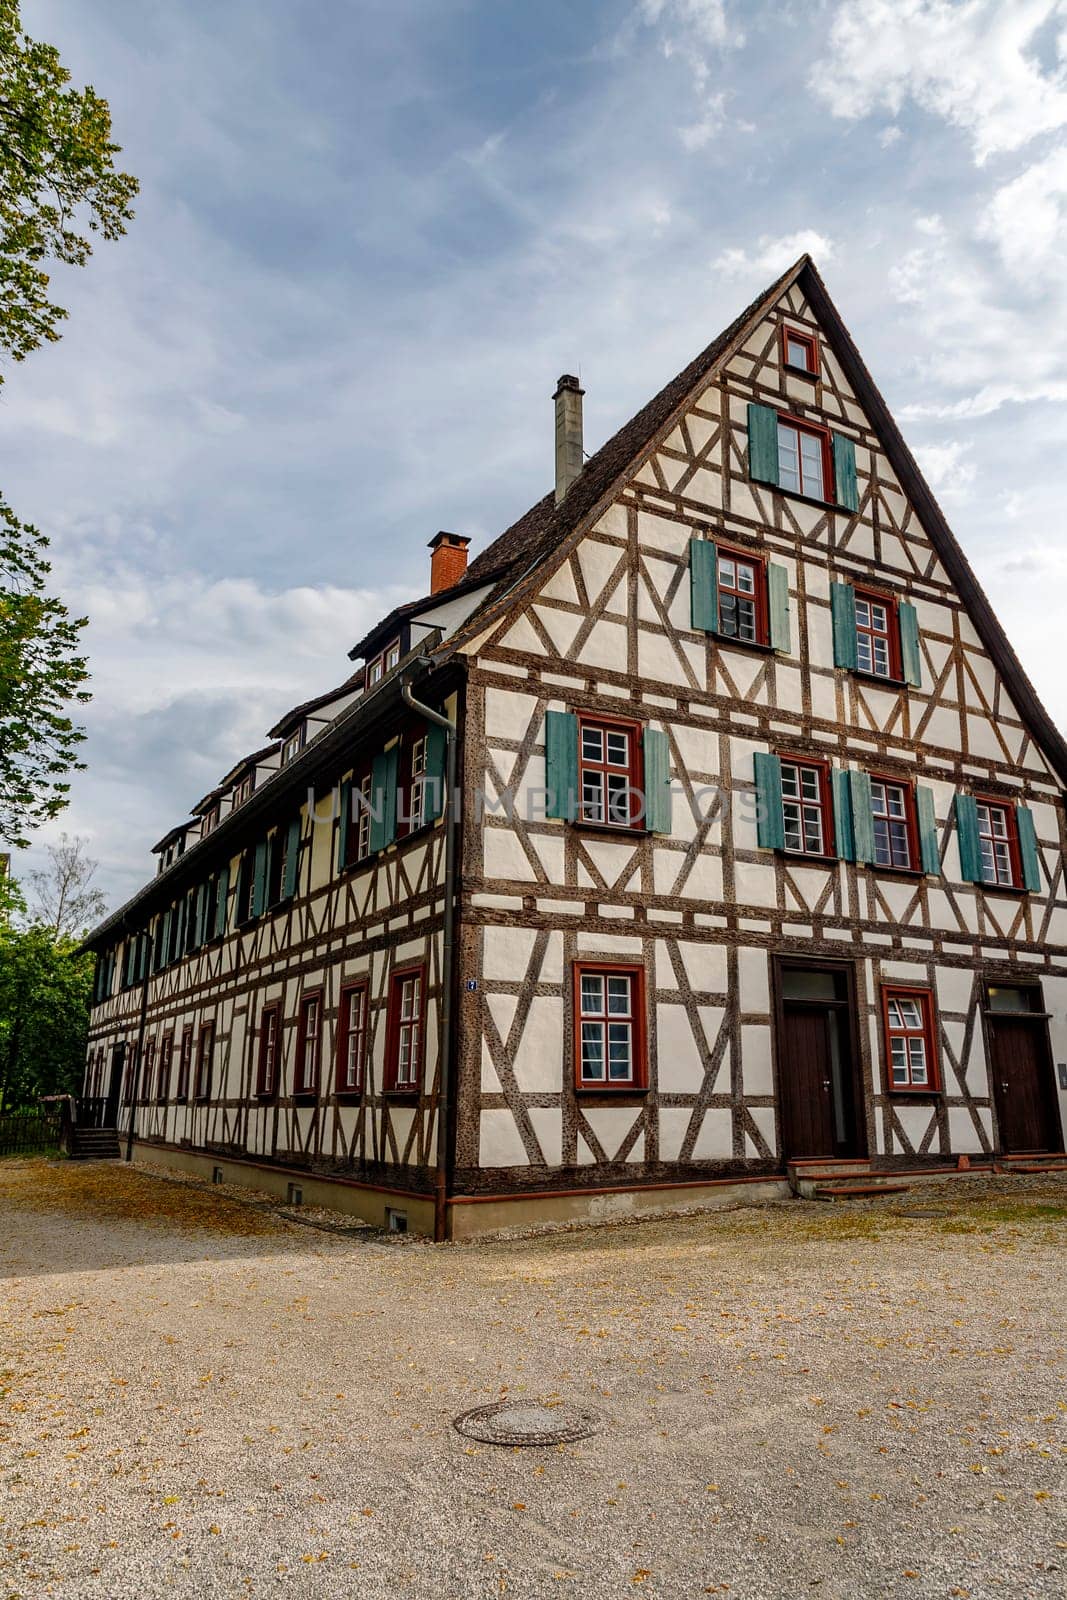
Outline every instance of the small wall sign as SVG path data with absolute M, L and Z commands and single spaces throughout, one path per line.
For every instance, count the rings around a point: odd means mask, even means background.
M 465 985 L 467 992 L 476 992 L 478 987 L 478 983 L 476 979 L 467 979 Z M 1061 1068 L 1061 1072 L 1065 1069 Z

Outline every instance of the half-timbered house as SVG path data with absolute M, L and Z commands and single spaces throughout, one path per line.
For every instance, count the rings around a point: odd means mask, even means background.
M 1067 748 L 1032 688 L 811 261 L 805 256 L 588 460 L 582 449 L 582 390 L 567 376 L 555 391 L 556 483 L 549 493 L 468 565 L 466 538 L 442 532 L 432 541 L 431 594 L 395 610 L 351 650 L 357 669 L 337 690 L 293 710 L 162 845 L 158 874 L 91 936 L 98 962 L 85 1093 L 140 1157 L 291 1193 L 441 1237 L 785 1192 L 810 1161 L 857 1173 L 926 1172 L 1063 1147 L 1067 1046 L 1067 918 L 1063 862 Z

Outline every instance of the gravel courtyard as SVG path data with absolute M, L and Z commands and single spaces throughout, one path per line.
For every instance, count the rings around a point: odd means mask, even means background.
M 347 1596 L 705 1596 L 1064 1596 L 1066 1591 L 1067 1181 L 1059 1177 L 978 1179 L 845 1208 L 799 1203 L 532 1239 L 442 1249 L 410 1239 L 316 1231 L 217 1191 L 118 1166 L 3 1161 L 0 1174 L 0 1597 Z M 604 1415 L 604 1431 L 576 1445 L 522 1451 L 470 1443 L 451 1428 L 454 1415 L 505 1395 L 568 1399 Z

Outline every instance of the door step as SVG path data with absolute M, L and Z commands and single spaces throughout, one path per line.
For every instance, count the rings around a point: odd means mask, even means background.
M 799 1160 L 787 1163 L 787 1175 L 790 1187 L 795 1196 L 806 1199 L 814 1198 L 814 1190 L 817 1185 L 852 1182 L 857 1183 L 869 1182 L 871 1178 L 870 1161 L 866 1158 L 824 1158 Z
M 120 1151 L 117 1129 L 80 1129 L 74 1128 L 70 1159 L 81 1160 L 119 1159 Z
M 825 1183 L 812 1185 L 811 1198 L 818 1201 L 833 1202 L 844 1199 L 866 1198 L 905 1193 L 909 1191 L 910 1186 L 906 1183 L 872 1182 L 864 1184 L 851 1184 L 845 1183 L 831 1184 Z

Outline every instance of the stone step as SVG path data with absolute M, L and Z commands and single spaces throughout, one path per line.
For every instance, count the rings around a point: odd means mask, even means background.
M 907 1183 L 897 1183 L 885 1181 L 860 1184 L 814 1184 L 811 1197 L 816 1200 L 832 1202 L 842 1199 L 877 1197 L 908 1192 L 910 1187 Z

